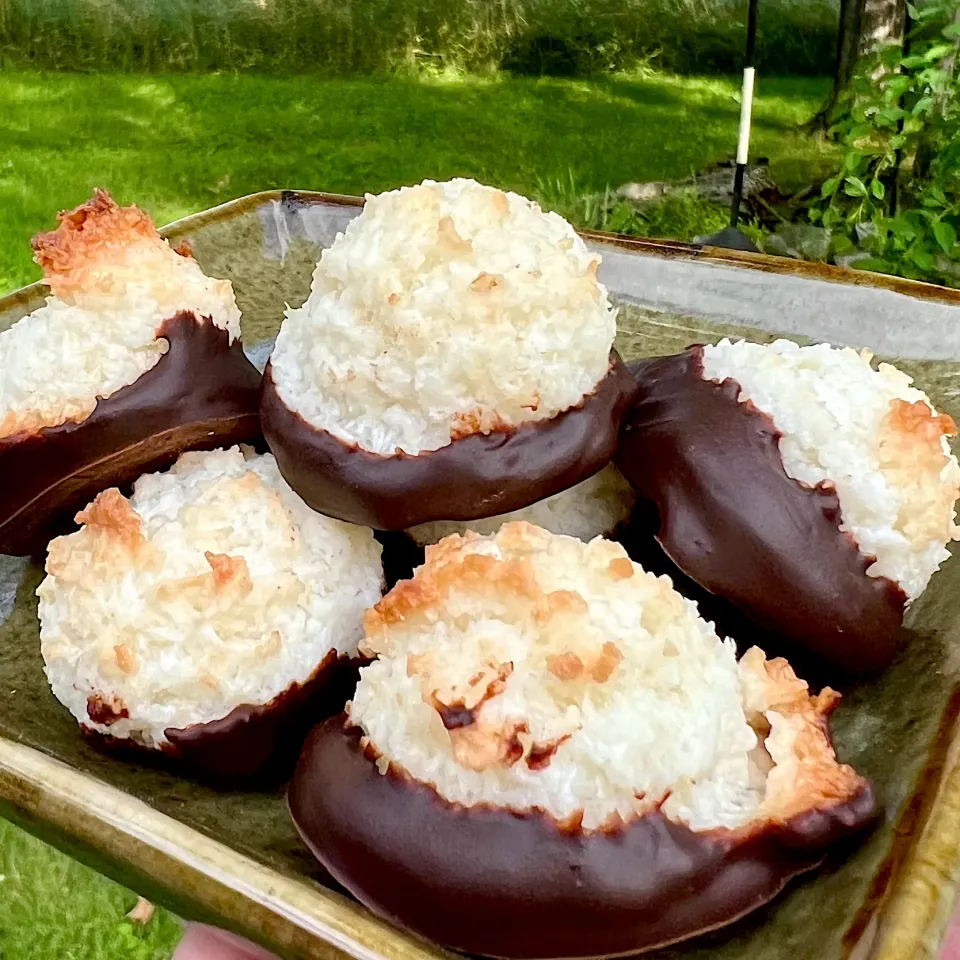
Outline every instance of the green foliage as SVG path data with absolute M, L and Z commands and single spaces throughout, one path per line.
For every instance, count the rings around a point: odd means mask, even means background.
M 747 0 L 0 0 L 0 66 L 85 70 L 310 72 L 330 75 L 411 69 L 510 70 L 521 74 L 584 75 L 638 66 L 651 60 L 662 68 L 678 72 L 721 73 L 740 70 Z M 761 70 L 812 75 L 822 73 L 833 57 L 837 0 L 781 0 L 764 5 L 760 19 L 758 57 Z
M 171 915 L 158 907 L 149 923 L 143 925 L 124 918 L 137 902 L 138 897 L 0 819 L 0 960 L 169 960 L 182 934 L 180 923 Z
M 810 219 L 834 232 L 834 254 L 845 255 L 864 249 L 870 256 L 855 263 L 859 267 L 960 287 L 960 83 L 955 60 L 960 42 L 960 24 L 955 20 L 956 0 L 929 0 L 922 8 L 910 8 L 915 24 L 907 51 L 890 45 L 875 58 L 863 64 L 841 106 L 842 113 L 833 129 L 844 150 L 841 169 L 823 184 L 821 201 L 810 210 Z
M 281 186 L 352 193 L 381 190 L 424 179 L 466 175 L 530 194 L 540 181 L 563 179 L 572 168 L 582 193 L 602 193 L 607 185 L 685 177 L 730 152 L 738 120 L 737 80 L 625 74 L 589 80 L 509 78 L 394 77 L 328 81 L 317 77 L 80 75 L 0 72 L 0 117 L 4 118 L 0 154 L 0 293 L 35 279 L 40 273 L 31 261 L 30 235 L 53 226 L 55 211 L 84 201 L 96 185 L 108 188 L 124 203 L 139 202 L 162 223 L 247 193 Z M 756 101 L 754 141 L 757 154 L 769 156 L 777 182 L 802 184 L 827 170 L 834 160 L 818 140 L 797 129 L 827 94 L 824 80 L 764 78 Z

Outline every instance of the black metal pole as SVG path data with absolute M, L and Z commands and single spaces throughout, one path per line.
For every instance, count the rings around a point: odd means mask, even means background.
M 755 70 L 755 56 L 759 0 L 749 0 L 745 57 L 736 163 L 729 225 L 716 234 L 703 238 L 700 242 L 704 245 L 751 252 L 759 252 L 755 244 L 738 228 L 746 168 L 748 159 Z
M 730 226 L 736 229 L 739 223 L 745 173 L 748 157 L 753 92 L 755 72 L 755 57 L 758 11 L 759 0 L 749 0 L 746 45 L 741 103 L 740 129 L 739 133 L 730 221 Z
M 898 147 L 895 151 L 895 158 L 892 170 L 889 176 L 887 195 L 887 209 L 891 217 L 898 216 L 900 171 L 903 160 L 903 149 Z M 904 12 L 902 55 L 906 59 L 910 54 L 914 25 L 908 4 Z M 905 116 L 898 121 L 898 133 L 903 134 L 905 122 Z M 905 94 L 901 94 L 898 104 L 903 110 L 906 102 Z

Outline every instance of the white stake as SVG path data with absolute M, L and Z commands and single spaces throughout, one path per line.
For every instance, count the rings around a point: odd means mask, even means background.
M 741 102 L 739 133 L 736 163 L 745 165 L 748 160 L 751 124 L 752 106 L 754 91 L 755 67 L 749 66 L 744 69 Z

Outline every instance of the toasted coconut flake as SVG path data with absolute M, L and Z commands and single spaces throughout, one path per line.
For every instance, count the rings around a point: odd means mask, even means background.
M 127 644 L 114 645 L 114 652 L 118 668 L 124 673 L 132 676 L 138 672 L 138 667 L 136 655 L 133 649 Z
M 450 440 L 460 439 L 475 433 L 489 434 L 496 431 L 507 431 L 511 425 L 495 411 L 479 408 L 474 410 L 455 413 L 452 419 L 450 430 Z
M 577 592 L 573 590 L 557 590 L 544 595 L 534 610 L 534 618 L 539 622 L 545 622 L 555 617 L 565 618 L 579 616 L 587 613 L 588 607 L 587 601 Z
M 38 234 L 32 241 L 35 262 L 43 269 L 45 279 L 55 296 L 70 301 L 74 294 L 96 286 L 110 288 L 113 279 L 103 269 L 103 263 L 115 247 L 136 246 L 145 243 L 155 244 L 159 239 L 150 217 L 135 205 L 121 209 L 106 191 L 97 188 L 93 198 L 73 210 L 61 212 L 58 216 L 59 225 L 54 231 Z
M 105 728 L 109 728 L 120 721 L 129 718 L 129 709 L 120 698 L 113 695 L 106 695 L 95 693 L 88 697 L 85 703 L 85 714 L 88 719 L 99 726 Z
M 495 291 L 503 282 L 503 278 L 485 272 L 481 272 L 470 285 L 471 289 L 476 293 L 484 294 Z
M 155 335 L 164 321 L 183 311 L 228 330 L 233 340 L 239 336 L 239 315 L 230 281 L 207 278 L 192 257 L 175 251 L 158 235 L 148 216 L 136 206 L 121 208 L 103 191 L 97 191 L 93 199 L 75 210 L 61 214 L 58 229 L 34 238 L 35 256 L 53 293 L 44 305 L 0 334 L 0 438 L 70 422 L 81 422 L 93 411 L 98 399 L 108 397 L 152 368 L 168 350 L 168 343 Z
M 167 743 L 165 730 L 225 718 L 236 706 L 266 704 L 294 684 L 307 681 L 331 650 L 355 656 L 363 611 L 381 595 L 380 549 L 369 530 L 329 519 L 310 510 L 285 484 L 272 457 L 249 455 L 235 449 L 183 455 L 170 471 L 141 477 L 129 502 L 114 490 L 103 493 L 78 516 L 84 528 L 51 544 L 47 577 L 40 586 L 41 650 L 53 692 L 85 726 L 155 748 Z
M 141 518 L 132 508 L 129 503 L 115 487 L 99 493 L 90 505 L 76 515 L 76 522 L 86 526 L 94 536 L 110 540 L 119 547 L 131 553 L 136 553 L 145 541 L 143 536 Z
M 143 535 L 141 519 L 117 489 L 112 488 L 98 494 L 94 501 L 76 515 L 75 520 L 84 526 L 82 544 L 78 550 L 76 542 L 64 536 L 53 540 L 48 549 L 47 571 L 64 583 L 81 583 L 88 575 L 92 566 L 105 565 L 121 568 L 126 566 L 149 567 L 155 563 L 155 558 Z
M 941 437 L 951 437 L 957 434 L 956 422 L 947 414 L 937 415 L 928 402 L 921 400 L 910 402 L 896 397 L 890 403 L 890 409 L 885 427 L 893 433 L 902 435 L 906 440 L 912 440 L 922 447 L 940 464 L 941 468 L 946 465 L 946 459 L 943 455 Z
M 956 463 L 946 443 L 946 438 L 956 435 L 957 429 L 953 419 L 945 414 L 937 414 L 926 400 L 909 401 L 899 398 L 890 401 L 889 411 L 880 426 L 879 439 L 880 470 L 889 483 L 900 492 L 901 501 L 894 528 L 905 537 L 916 550 L 923 550 L 932 540 L 936 543 L 957 539 L 957 529 L 954 523 L 954 502 L 957 497 L 960 480 L 957 476 Z
M 204 555 L 213 572 L 213 585 L 215 590 L 222 593 L 226 592 L 232 587 L 234 592 L 241 597 L 247 596 L 252 591 L 252 583 L 246 562 L 242 556 L 234 557 L 224 554 L 215 554 L 207 550 Z
M 786 474 L 811 486 L 824 483 L 834 487 L 841 503 L 841 530 L 851 533 L 864 556 L 877 558 L 867 571 L 870 576 L 886 577 L 899 585 L 911 600 L 920 595 L 939 566 L 949 555 L 944 544 L 958 537 L 954 506 L 960 491 L 960 468 L 946 440 L 957 431 L 951 417 L 937 413 L 926 396 L 911 385 L 911 378 L 887 363 L 871 368 L 872 353 L 821 345 L 802 347 L 784 339 L 768 345 L 724 341 L 703 349 L 704 377 L 719 382 L 730 377 L 740 385 L 740 402 L 750 402 L 772 418 L 781 435 L 779 446 Z
M 623 558 L 618 558 L 610 562 L 608 569 L 611 578 L 618 580 L 630 578 L 633 574 L 633 565 L 630 561 Z
M 273 630 L 262 648 L 262 655 L 264 659 L 275 658 L 281 653 L 283 644 L 282 636 L 278 630 Z
M 616 644 L 608 641 L 603 644 L 602 650 L 591 670 L 591 676 L 598 684 L 607 682 L 623 659 L 621 652 Z
M 587 544 L 522 523 L 510 523 L 493 536 L 451 536 L 433 547 L 412 580 L 400 583 L 366 616 L 364 650 L 380 659 L 364 669 L 348 713 L 376 752 L 455 803 L 544 810 L 561 822 L 576 820 L 588 829 L 625 821 L 655 809 L 696 829 L 744 829 L 850 799 L 864 782 L 834 757 L 824 721 L 837 695 L 828 690 L 814 698 L 784 660 L 766 661 L 760 649 L 749 650 L 738 667 L 732 642 L 722 640 L 665 578 L 655 578 L 631 562 L 619 545 L 599 538 Z M 610 576 L 612 565 L 631 564 L 630 576 Z
M 560 747 L 569 739 L 569 735 L 564 735 L 543 743 L 532 743 L 524 759 L 528 769 L 535 771 L 543 769 L 548 766 L 552 758 Z
M 527 731 L 524 723 L 508 723 L 494 728 L 482 723 L 457 727 L 449 730 L 450 744 L 454 758 L 461 767 L 471 771 L 480 772 L 494 766 L 510 767 L 521 759 L 526 749 L 523 742 L 524 735 Z
M 585 671 L 585 665 L 578 655 L 568 650 L 560 654 L 551 654 L 546 657 L 546 666 L 548 671 L 561 680 L 575 680 L 581 677 Z
M 502 693 L 514 668 L 513 662 L 486 664 L 467 681 L 465 689 L 458 683 L 444 684 L 443 672 L 437 668 L 436 660 L 432 658 L 428 660 L 419 659 L 420 668 L 417 672 L 425 689 L 429 687 L 432 693 L 424 699 L 434 706 L 448 730 L 473 724 L 483 704 Z
M 781 658 L 767 661 L 759 648 L 752 648 L 740 660 L 739 669 L 745 692 L 746 717 L 753 727 L 766 730 L 763 746 L 773 765 L 767 774 L 765 795 L 761 810 L 765 817 L 784 822 L 808 809 L 825 807 L 850 797 L 862 781 L 850 766 L 837 763 L 827 730 L 827 718 L 839 699 L 839 694 L 826 687 L 818 696 L 811 696 L 807 684 L 797 677 L 786 660 Z
M 441 248 L 448 257 L 467 256 L 473 252 L 472 242 L 462 238 L 457 231 L 453 218 L 449 216 L 442 216 L 438 223 L 438 238 Z
M 527 422 L 547 419 L 582 402 L 607 374 L 616 316 L 595 276 L 597 260 L 567 222 L 524 199 L 464 179 L 442 184 L 430 182 L 368 198 L 364 211 L 323 254 L 314 274 L 309 298 L 301 308 L 288 311 L 271 358 L 272 377 L 281 401 L 312 425 L 367 451 L 385 455 L 436 450 L 472 433 L 511 429 Z

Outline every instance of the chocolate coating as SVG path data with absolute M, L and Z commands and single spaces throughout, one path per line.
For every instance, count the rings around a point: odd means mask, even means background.
M 295 683 L 266 705 L 237 707 L 225 718 L 180 729 L 168 728 L 165 732 L 177 755 L 193 768 L 220 779 L 245 780 L 255 777 L 286 780 L 292 773 L 306 734 L 314 724 L 340 710 L 353 693 L 360 673 L 357 662 L 337 655 L 336 651 L 330 651 L 308 680 L 301 684 Z
M 846 804 L 826 810 L 813 810 L 784 824 L 765 823 L 741 832 L 718 830 L 698 834 L 655 811 L 615 830 L 586 832 L 537 813 L 516 813 L 489 806 L 467 808 L 447 803 L 434 790 L 392 767 L 383 776 L 362 748 L 358 728 L 344 729 L 345 716 L 326 721 L 310 734 L 287 794 L 291 814 L 304 840 L 329 872 L 364 904 L 388 920 L 447 947 L 485 956 L 519 958 L 573 958 L 621 955 L 646 950 L 724 925 L 772 899 L 792 877 L 819 864 L 831 844 L 865 827 L 876 815 L 876 799 L 867 785 Z
M 791 478 L 785 472 L 778 445 L 780 436 L 772 419 L 749 403 L 738 402 L 739 385 L 731 379 L 719 384 L 702 379 L 702 347 L 692 347 L 680 355 L 646 361 L 633 368 L 638 387 L 632 409 L 625 418 L 616 460 L 618 467 L 660 516 L 657 539 L 667 555 L 685 574 L 710 593 L 728 599 L 755 622 L 793 646 L 851 674 L 873 672 L 887 666 L 896 655 L 906 599 L 901 587 L 888 579 L 866 576 L 873 558 L 861 554 L 851 535 L 840 531 L 840 502 L 834 490 L 822 484 L 812 488 Z
M 378 455 L 344 443 L 326 431 L 312 426 L 285 405 L 276 391 L 269 364 L 264 374 L 260 413 L 265 437 L 286 481 L 313 509 L 339 519 L 388 531 L 400 530 L 435 519 L 470 520 L 511 512 L 561 491 L 596 473 L 613 458 L 620 421 L 629 401 L 633 381 L 615 352 L 611 353 L 611 370 L 582 404 L 544 421 L 525 424 L 511 430 L 465 436 L 440 449 L 419 454 Z
M 182 728 L 169 728 L 164 732 L 169 742 L 159 750 L 147 748 L 127 738 L 117 738 L 83 726 L 83 733 L 98 749 L 133 760 L 165 760 L 187 768 L 200 779 L 222 785 L 270 785 L 285 782 L 293 772 L 300 749 L 310 727 L 340 710 L 352 695 L 358 680 L 360 661 L 340 657 L 331 650 L 305 683 L 294 683 L 266 705 L 240 705 L 223 718 Z
M 415 569 L 425 562 L 425 551 L 404 531 L 374 531 L 375 538 L 381 545 L 386 591 L 392 589 L 398 581 L 412 578 Z
M 53 537 L 69 529 L 74 515 L 106 487 L 128 487 L 141 474 L 167 468 L 187 449 L 207 449 L 261 440 L 257 411 L 260 376 L 244 354 L 240 341 L 229 344 L 229 334 L 208 320 L 197 323 L 191 313 L 180 313 L 162 323 L 156 335 L 169 341 L 169 351 L 135 382 L 98 401 L 92 413 L 84 420 L 0 438 L 0 554 L 39 555 Z

